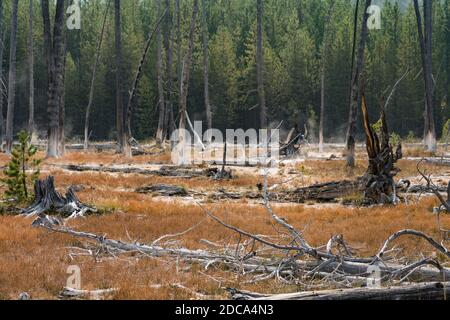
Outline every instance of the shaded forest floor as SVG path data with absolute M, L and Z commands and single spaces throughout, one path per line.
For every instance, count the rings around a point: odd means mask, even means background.
M 66 284 L 68 265 L 78 265 L 81 269 L 81 285 L 84 290 L 119 288 L 110 298 L 119 299 L 198 299 L 200 295 L 222 299 L 228 298 L 225 286 L 265 293 L 277 293 L 307 290 L 307 284 L 295 286 L 272 280 L 246 285 L 247 276 L 236 276 L 219 269 L 206 270 L 202 268 L 167 259 L 138 259 L 132 255 L 110 259 L 103 258 L 98 261 L 92 257 L 70 257 L 71 247 L 81 244 L 78 239 L 30 227 L 32 220 L 8 215 L 6 211 L 0 218 L 0 299 L 16 299 L 21 292 L 27 292 L 35 299 L 55 299 Z M 70 172 L 57 166 L 63 164 L 112 166 L 116 165 L 145 168 L 170 164 L 170 155 L 138 156 L 131 160 L 111 153 L 91 153 L 69 152 L 64 158 L 56 160 L 44 160 L 41 176 L 54 175 L 58 189 L 64 190 L 71 186 L 76 186 L 80 199 L 85 203 L 96 206 L 102 214 L 68 222 L 73 229 L 105 235 L 109 238 L 132 242 L 151 243 L 162 235 L 180 233 L 198 224 L 192 231 L 177 239 L 184 248 L 205 249 L 204 239 L 220 244 L 235 244 L 240 240 L 238 236 L 205 216 L 201 208 L 190 197 L 180 198 L 157 197 L 136 192 L 137 188 L 153 184 L 173 184 L 198 192 L 207 192 L 221 189 L 229 191 L 257 190 L 257 184 L 264 181 L 259 168 L 233 168 L 235 179 L 216 182 L 207 177 L 188 179 L 113 173 Z M 323 245 L 332 235 L 341 234 L 358 252 L 358 256 L 370 256 L 378 251 L 388 236 L 401 229 L 414 229 L 422 231 L 437 239 L 441 238 L 432 209 L 439 204 L 433 196 L 424 196 L 417 200 L 396 206 L 382 206 L 362 208 L 333 204 L 326 205 L 309 202 L 302 204 L 274 204 L 275 211 L 296 228 L 304 231 L 304 237 L 313 245 Z M 316 183 L 347 179 L 364 173 L 367 161 L 362 148 L 358 153 L 358 167 L 351 173 L 345 171 L 343 159 L 330 160 L 306 159 L 286 162 L 270 176 L 270 184 L 282 184 L 281 188 L 301 187 Z M 203 198 L 204 205 L 226 221 L 253 233 L 269 235 L 277 234 L 274 225 L 258 200 L 213 201 Z M 404 249 L 412 259 L 420 252 L 432 255 L 434 249 L 421 240 L 404 239 L 397 242 L 397 246 Z M 417 160 L 401 160 L 398 165 L 402 171 L 397 178 L 418 179 Z M 450 178 L 450 166 L 424 165 L 428 172 L 434 174 L 436 183 L 447 184 Z M 415 149 L 404 150 L 407 156 L 416 157 L 425 156 Z M 0 166 L 4 166 L 9 158 L 0 154 Z M 443 221 L 444 226 L 450 226 L 450 216 Z M 0 194 L 5 193 L 2 185 Z

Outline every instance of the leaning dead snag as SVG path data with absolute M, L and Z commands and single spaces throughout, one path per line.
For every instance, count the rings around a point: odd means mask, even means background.
M 91 212 L 95 212 L 96 210 L 83 204 L 78 198 L 72 188 L 69 188 L 64 198 L 55 188 L 54 181 L 54 177 L 50 176 L 45 180 L 40 180 L 36 181 L 34 189 L 35 189 L 35 198 L 32 204 L 27 208 L 22 211 L 22 214 L 28 217 L 32 217 L 51 212 L 57 213 L 66 218 L 70 219 L 83 216 Z

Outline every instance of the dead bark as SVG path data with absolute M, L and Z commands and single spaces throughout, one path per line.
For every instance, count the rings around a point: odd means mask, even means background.
M 329 50 L 330 41 L 329 37 L 330 31 L 330 26 L 332 18 L 333 10 L 335 2 L 332 0 L 329 5 L 327 17 L 325 23 L 323 39 L 322 47 L 321 60 L 321 106 L 320 113 L 319 136 L 319 153 L 324 151 L 324 132 L 325 110 L 325 82 L 326 64 L 326 60 Z
M 64 24 L 65 0 L 58 0 L 56 4 L 56 9 L 53 36 L 51 30 L 49 0 L 41 0 L 44 31 L 44 45 L 47 64 L 48 86 L 48 115 L 49 119 L 48 132 L 48 138 L 47 157 L 59 157 L 60 153 L 60 116 L 61 98 L 63 93 L 64 79 L 64 66 L 65 46 L 63 26 Z
M 4 27 L 3 4 L 3 2 L 0 2 L 0 31 L 0 46 L 0 151 L 3 151 L 3 143 L 4 131 L 5 127 L 4 125 L 3 108 L 3 104 L 6 88 L 3 76 L 3 58 L 5 46 L 4 41 L 6 33 L 6 28 Z
M 92 166 L 70 165 L 53 165 L 56 167 L 61 168 L 65 170 L 76 172 L 92 172 L 115 173 L 132 174 L 149 175 L 169 177 L 175 177 L 184 178 L 188 179 L 198 177 L 206 177 L 213 178 L 217 173 L 220 170 L 216 168 L 207 169 L 203 169 L 183 167 L 176 167 L 164 166 L 157 170 L 152 170 L 137 168 L 108 167 L 102 166 Z
M 164 122 L 164 130 L 163 134 L 164 140 L 171 136 L 176 127 L 175 123 L 173 105 L 173 44 L 172 31 L 173 25 L 171 9 L 171 4 L 170 0 L 166 0 L 166 11 L 167 9 L 164 37 L 164 45 L 166 53 L 166 76 L 167 82 L 166 105 L 165 110 L 166 112 Z
M 134 105 L 137 91 L 140 80 L 142 76 L 142 70 L 152 42 L 155 35 L 160 27 L 161 22 L 165 15 L 165 11 L 164 13 L 157 22 L 154 30 L 150 33 L 145 45 L 135 76 L 130 92 L 128 101 L 126 117 L 125 121 L 126 123 L 126 132 L 125 134 L 128 145 L 133 138 L 132 133 L 131 126 L 132 116 L 134 109 Z M 128 146 L 125 151 L 125 156 L 131 157 L 132 153 L 131 146 Z
M 368 170 L 362 179 L 365 184 L 364 197 L 370 201 L 377 204 L 384 203 L 396 203 L 398 199 L 396 198 L 394 177 L 400 170 L 395 167 L 396 162 L 402 158 L 402 149 L 401 144 L 398 145 L 395 154 L 390 143 L 390 136 L 385 114 L 384 98 L 380 103 L 381 115 L 381 137 L 377 136 L 372 127 L 370 121 L 364 91 L 364 84 L 361 90 L 362 104 L 362 111 L 364 119 L 364 125 L 366 137 L 366 145 L 369 162 Z
M 45 180 L 40 180 L 36 181 L 34 189 L 35 189 L 35 198 L 32 204 L 27 208 L 22 211 L 22 214 L 28 217 L 42 216 L 42 214 L 57 213 L 65 218 L 71 219 L 84 216 L 88 213 L 96 212 L 96 210 L 83 204 L 78 198 L 72 188 L 69 188 L 64 198 L 55 188 L 54 181 L 54 177 L 50 176 Z
M 94 97 L 95 83 L 97 69 L 100 59 L 101 53 L 101 49 L 103 41 L 108 13 L 110 4 L 110 0 L 108 0 L 107 3 L 100 34 L 96 54 L 95 61 L 93 66 L 91 84 L 89 97 L 89 101 L 86 110 L 85 120 L 84 133 L 84 151 L 88 151 L 89 137 L 89 133 L 90 115 Z
M 165 137 L 164 136 L 165 129 L 166 103 L 163 80 L 163 72 L 162 49 L 162 29 L 159 23 L 156 30 L 157 53 L 156 65 L 157 73 L 157 77 L 158 99 L 158 105 L 159 115 L 157 131 L 156 135 L 156 139 L 158 143 L 162 143 Z M 158 17 L 162 14 L 161 4 L 162 0 L 158 0 L 157 5 Z
M 228 289 L 231 295 L 233 300 L 292 300 L 371 300 L 445 300 L 450 293 L 450 282 L 434 282 L 432 283 L 423 283 L 381 288 L 365 288 L 343 289 L 293 293 L 287 294 L 267 295 L 232 289 Z
M 66 287 L 64 287 L 62 291 L 58 294 L 60 299 L 69 300 L 90 299 L 97 300 L 103 299 L 106 297 L 110 296 L 116 292 L 118 290 L 113 288 L 112 289 L 90 290 L 92 291 L 86 290 L 80 290 L 72 288 Z
M 180 134 L 179 137 L 179 142 L 184 141 L 184 131 L 186 128 L 186 122 L 187 104 L 189 89 L 189 84 L 193 53 L 195 31 L 197 19 L 198 9 L 198 0 L 194 0 L 193 7 L 192 16 L 190 24 L 188 45 L 188 49 L 186 57 L 183 61 L 182 74 L 182 79 L 180 88 L 179 105 L 180 118 L 179 125 Z
M 115 24 L 115 56 L 116 78 L 115 91 L 116 89 L 116 120 L 117 136 L 117 140 L 119 147 L 119 152 L 124 153 L 129 149 L 129 143 L 126 138 L 125 132 L 124 109 L 122 77 L 122 43 L 121 10 L 121 0 L 114 0 Z
M 9 69 L 8 92 L 8 105 L 7 109 L 6 130 L 6 153 L 11 154 L 13 141 L 14 114 L 15 104 L 16 75 L 16 59 L 17 43 L 18 21 L 18 0 L 13 1 L 11 24 L 10 50 Z
M 257 0 L 257 63 L 257 78 L 259 102 L 260 112 L 260 124 L 261 128 L 268 128 L 268 121 L 266 101 L 265 91 L 264 84 L 264 58 L 263 35 L 263 25 L 264 9 L 264 5 L 263 0 Z
M 434 118 L 434 89 L 432 63 L 432 0 L 423 0 L 424 21 L 423 25 L 418 0 L 414 0 L 414 5 L 417 21 L 419 39 L 421 51 L 421 57 L 425 89 L 425 96 L 424 127 L 424 143 L 428 151 L 435 152 L 437 147 L 436 132 Z
M 359 107 L 361 104 L 361 98 L 360 94 L 361 86 L 361 77 L 364 70 L 364 61 L 366 42 L 368 31 L 367 22 L 370 15 L 366 12 L 371 4 L 371 0 L 366 0 L 365 4 L 360 35 L 360 39 L 356 63 L 352 72 L 351 96 L 349 112 L 348 128 L 346 138 L 346 147 L 347 167 L 354 167 L 355 163 L 355 156 L 354 143 L 356 142 L 355 137 L 357 116 Z
M 188 196 L 188 193 L 185 188 L 178 186 L 169 185 L 163 184 L 159 184 L 157 185 L 153 185 L 142 187 L 137 189 L 136 192 L 146 194 L 159 195 L 157 196 L 175 197 L 173 196 L 183 197 Z
M 33 6 L 34 0 L 29 0 L 29 22 L 28 45 L 28 53 L 29 81 L 29 112 L 28 131 L 31 139 L 34 132 L 34 48 L 33 33 L 33 29 L 34 11 Z
M 212 121 L 213 123 L 212 115 L 213 117 L 210 103 L 209 82 L 209 34 L 208 30 L 207 17 L 206 0 L 202 0 L 202 31 L 203 53 L 203 63 L 204 85 L 204 98 L 207 127 L 208 131 L 212 129 Z

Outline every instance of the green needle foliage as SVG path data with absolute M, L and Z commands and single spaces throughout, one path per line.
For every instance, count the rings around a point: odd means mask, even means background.
M 5 194 L 8 197 L 20 203 L 28 201 L 31 195 L 28 190 L 28 186 L 33 185 L 38 178 L 40 173 L 39 168 L 41 161 L 40 159 L 35 158 L 38 149 L 30 143 L 30 135 L 25 131 L 21 131 L 18 135 L 19 144 L 13 147 L 12 158 L 4 172 L 6 178 L 2 181 L 6 183 L 8 188 Z

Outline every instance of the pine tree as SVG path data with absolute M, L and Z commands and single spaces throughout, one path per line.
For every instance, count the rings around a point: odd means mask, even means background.
M 30 197 L 28 190 L 28 186 L 33 184 L 38 178 L 40 173 L 39 166 L 42 160 L 35 158 L 38 149 L 30 143 L 30 135 L 25 131 L 21 131 L 18 135 L 19 144 L 15 146 L 12 151 L 12 158 L 4 172 L 7 178 L 3 180 L 6 184 L 8 188 L 5 194 L 8 198 L 11 198 L 19 202 L 26 202 Z M 27 173 L 31 170 L 31 174 Z

